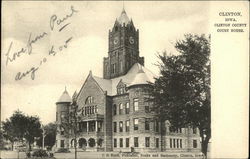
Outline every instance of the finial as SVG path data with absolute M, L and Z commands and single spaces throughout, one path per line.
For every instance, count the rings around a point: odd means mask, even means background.
M 123 8 L 122 12 L 125 12 L 124 0 L 123 1 Z
M 66 85 L 65 88 L 65 93 L 67 90 L 66 89 Z
M 92 75 L 92 71 L 90 69 L 89 74 L 91 77 Z
M 124 0 L 123 1 L 123 12 L 124 10 Z

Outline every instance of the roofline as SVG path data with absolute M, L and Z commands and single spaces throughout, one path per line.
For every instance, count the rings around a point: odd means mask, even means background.
M 146 83 L 148 84 L 145 83 L 143 84 L 133 84 L 128 86 L 127 88 L 129 88 L 137 86 L 149 85 L 150 87 L 150 83 Z
M 93 74 L 89 72 L 89 73 L 82 86 L 80 90 L 79 91 L 79 92 L 76 97 L 76 101 L 77 100 L 79 95 L 83 88 L 83 87 L 85 84 L 90 75 L 91 75 Z
M 82 86 L 78 93 L 76 97 L 76 102 L 78 98 L 80 94 L 80 93 L 82 90 L 88 79 L 88 78 L 92 77 L 92 78 L 94 81 L 105 95 L 105 92 L 94 78 L 92 74 L 92 71 L 90 71 Z
M 56 104 L 69 103 L 73 103 L 71 102 L 56 102 Z

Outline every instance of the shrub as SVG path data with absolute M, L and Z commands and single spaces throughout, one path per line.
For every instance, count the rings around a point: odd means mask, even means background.
M 38 149 L 40 150 L 33 151 L 35 152 L 31 155 L 34 157 L 48 157 L 48 155 L 46 151 L 47 150 Z
M 49 157 L 53 158 L 54 156 L 54 154 L 53 153 L 49 153 Z
M 31 153 L 30 152 L 26 152 L 27 159 L 28 158 L 32 157 L 31 156 Z
M 66 148 L 60 148 L 56 151 L 59 153 L 66 153 L 71 152 Z

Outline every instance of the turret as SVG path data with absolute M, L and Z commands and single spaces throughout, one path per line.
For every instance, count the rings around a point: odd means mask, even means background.
M 69 109 L 70 104 L 72 101 L 72 100 L 67 91 L 65 87 L 65 90 L 61 96 L 56 103 L 56 120 L 57 124 L 63 124 L 61 123 L 66 122 L 68 121 Z

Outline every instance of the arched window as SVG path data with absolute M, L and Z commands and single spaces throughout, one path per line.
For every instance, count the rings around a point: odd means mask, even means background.
M 118 27 L 116 25 L 115 27 L 115 31 L 118 31 Z
M 87 142 L 85 138 L 80 138 L 78 142 L 79 144 L 79 148 L 83 148 L 87 146 Z
M 94 102 L 94 100 L 92 96 L 88 96 L 85 101 L 85 104 L 90 104 Z
M 121 102 L 119 105 L 119 114 L 122 114 L 123 108 L 123 104 Z
M 95 139 L 91 138 L 88 140 L 88 142 L 90 147 L 94 147 L 96 143 L 95 144 Z
M 71 147 L 74 147 L 76 143 L 74 138 L 73 140 L 72 138 L 71 143 Z

